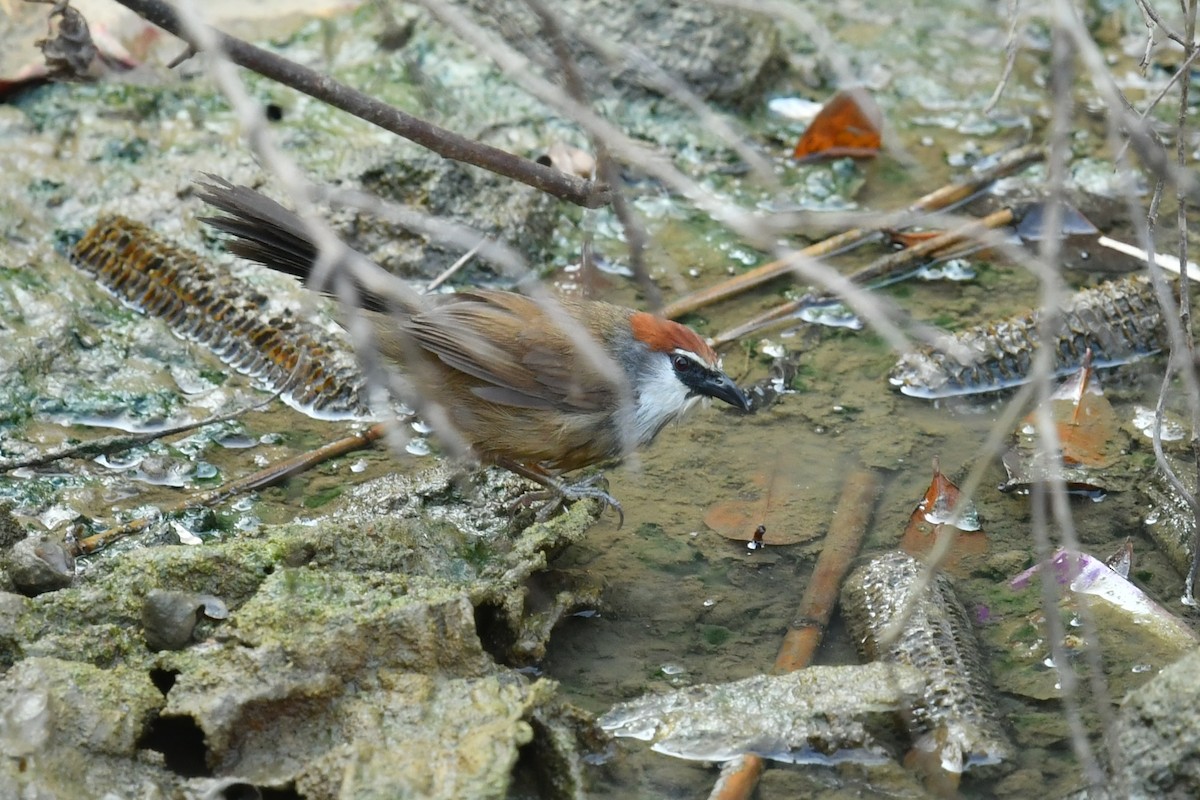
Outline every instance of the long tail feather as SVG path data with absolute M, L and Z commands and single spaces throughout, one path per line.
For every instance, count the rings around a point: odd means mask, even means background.
M 266 266 L 307 280 L 317 256 L 317 248 L 310 236 L 303 221 L 298 215 L 251 188 L 232 184 L 218 176 L 207 174 L 208 183 L 199 183 L 198 196 L 207 203 L 231 216 L 201 217 L 202 221 L 236 238 L 228 244 L 228 249 L 235 254 Z

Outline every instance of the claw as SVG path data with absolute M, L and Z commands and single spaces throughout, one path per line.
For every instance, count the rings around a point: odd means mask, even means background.
M 601 511 L 611 507 L 618 515 L 618 531 L 623 527 L 624 515 L 622 506 L 610 493 L 594 485 L 603 480 L 602 474 L 595 474 L 571 484 L 556 482 L 545 489 L 524 494 L 511 505 L 512 509 L 528 507 L 537 502 L 546 501 L 537 512 L 534 519 L 538 522 L 545 522 L 562 510 L 566 502 L 573 502 L 583 499 L 598 499 L 603 505 Z
M 614 509 L 618 515 L 618 530 L 623 527 L 624 519 L 623 509 L 619 502 L 604 489 L 597 488 L 596 484 L 604 481 L 603 473 L 596 473 L 570 484 L 563 483 L 558 477 L 535 465 L 531 466 L 506 459 L 498 459 L 496 464 L 545 487 L 545 491 L 538 491 L 525 494 L 511 505 L 512 509 L 530 506 L 534 501 L 549 500 L 537 513 L 535 519 L 539 522 L 544 522 L 560 510 L 565 502 L 588 498 L 599 500 L 603 505 L 601 511 L 606 507 Z
M 618 531 L 623 527 L 624 515 L 622 506 L 613 496 L 603 489 L 598 488 L 593 485 L 604 478 L 598 474 L 584 479 L 574 484 L 561 486 L 561 495 L 562 499 L 573 501 L 586 498 L 599 500 L 602 504 L 602 512 L 606 507 L 613 509 L 618 515 Z

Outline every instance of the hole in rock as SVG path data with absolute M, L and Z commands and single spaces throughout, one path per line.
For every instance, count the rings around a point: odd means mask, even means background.
M 509 797 L 516 797 L 544 798 L 550 796 L 543 791 L 542 770 L 539 766 L 537 749 L 533 741 L 519 747 L 517 761 L 513 768 L 509 790 Z
M 228 785 L 223 788 L 220 795 L 221 800 L 300 800 L 300 796 L 292 785 L 281 788 L 260 787 L 250 783 L 242 782 L 236 782 Z
M 261 800 L 263 795 L 259 789 L 252 784 L 239 782 L 230 784 L 222 788 L 220 797 L 224 800 Z
M 534 730 L 533 739 L 518 749 L 518 758 L 511 774 L 509 797 L 534 798 L 556 798 L 563 795 L 567 782 L 557 771 L 561 769 L 563 755 L 554 741 L 555 737 L 546 725 L 535 716 L 525 718 Z
M 512 658 L 512 651 L 516 643 L 516 634 L 512 629 L 504 609 L 496 603 L 484 602 L 474 608 L 475 627 L 482 646 L 498 663 L 509 664 Z
M 173 687 L 179 674 L 179 671 L 156 668 L 150 670 L 149 677 L 153 684 L 165 697 Z
M 150 725 L 138 742 L 139 748 L 152 750 L 162 754 L 167 768 L 184 777 L 211 777 L 212 773 L 208 765 L 203 732 L 191 716 L 165 716 L 159 715 Z

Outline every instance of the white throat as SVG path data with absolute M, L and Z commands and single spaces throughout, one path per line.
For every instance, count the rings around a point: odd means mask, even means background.
M 635 441 L 640 445 L 650 442 L 666 424 L 683 415 L 703 398 L 689 395 L 689 389 L 680 381 L 671 365 L 670 359 L 659 354 L 649 359 L 647 367 L 635 389 Z

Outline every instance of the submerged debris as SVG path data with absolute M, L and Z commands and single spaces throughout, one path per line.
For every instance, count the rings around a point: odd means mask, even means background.
M 266 298 L 228 275 L 214 271 L 196 254 L 172 245 L 143 224 L 118 216 L 101 219 L 74 247 L 70 257 L 73 264 L 91 274 L 119 298 L 144 313 L 162 318 L 180 335 L 208 346 L 226 364 L 276 390 L 282 390 L 299 410 L 324 416 L 365 416 L 362 377 L 347 355 L 321 343 L 326 336 L 315 327 L 287 314 L 267 320 L 261 309 Z
M 948 336 L 942 343 L 903 355 L 890 374 L 889 381 L 907 395 L 929 399 L 1002 390 L 1027 382 L 1038 340 L 1042 314 L 1036 310 L 1028 314 L 964 330 Z M 1148 276 L 1132 276 L 1076 293 L 1063 305 L 1060 330 L 1052 342 L 1055 354 L 1054 375 L 1064 375 L 1079 368 L 1089 347 L 1093 353 L 1095 367 L 1102 368 L 1128 363 L 1163 349 L 1166 343 L 1164 319 Z
M 1096 611 L 1101 603 L 1108 607 L 1107 613 L 1126 617 L 1131 624 L 1127 627 L 1138 629 L 1145 636 L 1153 636 L 1175 651 L 1176 656 L 1195 647 L 1200 638 L 1185 622 L 1148 596 L 1112 566 L 1087 554 L 1058 549 L 1049 563 L 1058 586 L 1068 588 L 1073 598 L 1084 600 Z M 1009 583 L 1014 590 L 1030 589 L 1043 566 L 1038 564 L 1021 573 Z M 1132 558 L 1132 545 L 1129 539 L 1116 556 Z M 1142 652 L 1144 657 L 1149 657 L 1148 645 Z
M 1014 444 L 1004 455 L 1002 461 L 1008 477 L 999 487 L 1000 491 L 1027 494 L 1033 484 L 1062 479 L 1067 492 L 1101 500 L 1114 483 L 1113 476 L 1127 470 L 1127 465 L 1119 464 L 1126 439 L 1120 428 L 1120 421 L 1094 375 L 1090 349 L 1080 369 L 1060 385 L 1048 399 L 1044 409 L 1056 430 L 1057 449 L 1051 453 L 1038 427 L 1038 411 L 1030 412 L 1014 433 Z
M 948 570 L 955 571 L 964 556 L 982 553 L 988 548 L 976 507 L 940 469 L 940 459 L 935 456 L 933 460 L 933 476 L 925 494 L 911 514 L 899 548 L 913 556 L 928 553 L 941 536 L 953 536 L 954 540 L 942 563 Z
M 883 763 L 888 755 L 875 740 L 894 724 L 895 714 L 909 705 L 924 691 L 924 679 L 918 670 L 893 664 L 874 664 L 863 666 L 814 666 L 777 676 L 760 675 L 727 684 L 691 686 L 674 692 L 649 695 L 614 706 L 598 720 L 601 727 L 614 735 L 650 741 L 655 751 L 688 760 L 727 761 L 747 752 L 789 763 Z
M 929 487 L 910 517 L 910 527 L 916 524 L 924 523 L 933 526 L 941 524 L 952 523 L 961 531 L 981 531 L 979 514 L 973 502 L 966 498 L 962 498 L 959 488 L 940 471 L 940 459 L 935 456 L 933 463 L 933 476 Z
M 774 459 L 745 477 L 741 488 L 736 495 L 724 497 L 708 507 L 703 518 L 705 525 L 726 539 L 770 546 L 794 545 L 809 542 L 825 534 L 823 524 L 804 510 L 822 499 L 816 489 L 799 481 L 801 455 L 794 449 L 777 451 Z M 764 529 L 760 536 L 757 531 L 761 525 Z
M 906 711 L 905 718 L 914 742 L 911 757 L 928 762 L 927 769 L 952 777 L 971 767 L 998 763 L 1009 758 L 1012 749 L 1003 730 L 991 697 L 993 691 L 968 617 L 948 578 L 936 574 L 927 586 L 923 585 L 923 564 L 905 553 L 895 551 L 879 556 L 851 574 L 843 588 L 842 603 L 851 630 L 865 658 L 918 667 L 928 681 L 923 695 Z M 894 642 L 885 641 L 891 627 L 905 618 L 910 603 L 915 603 Z

